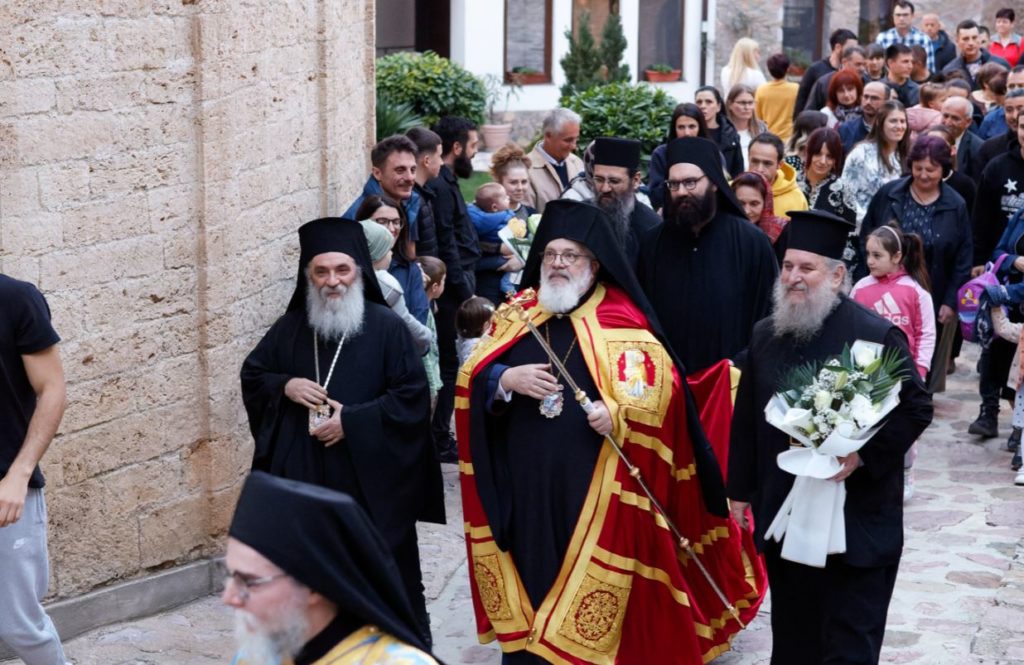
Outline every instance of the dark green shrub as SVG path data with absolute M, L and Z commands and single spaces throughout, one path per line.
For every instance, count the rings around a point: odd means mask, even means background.
M 588 143 L 596 137 L 605 136 L 629 138 L 641 141 L 643 154 L 647 157 L 664 138 L 676 101 L 662 90 L 648 85 L 635 85 L 627 83 L 611 83 L 595 87 L 561 100 L 562 105 L 580 114 L 582 120 L 580 125 L 579 150 L 583 151 Z
M 454 115 L 464 117 L 478 124 L 484 122 L 486 93 L 482 82 L 475 76 L 457 64 L 430 51 L 421 54 L 401 52 L 388 55 L 376 60 L 376 81 L 378 97 L 409 104 L 414 112 L 423 118 L 424 123 L 431 125 L 444 115 Z
M 621 63 L 627 44 L 619 14 L 610 14 L 602 30 L 602 45 L 597 47 L 591 28 L 591 17 L 589 11 L 581 11 L 579 17 L 579 27 L 575 36 L 571 28 L 566 30 L 565 35 L 569 43 L 569 50 L 560 62 L 566 77 L 566 82 L 560 90 L 563 97 L 567 97 L 606 83 L 629 81 L 629 67 Z
M 621 64 L 627 44 L 619 14 L 613 12 L 607 19 L 602 32 L 602 43 L 600 49 L 601 60 L 605 70 L 607 82 L 625 82 L 630 80 L 629 65 Z
M 562 97 L 568 97 L 574 94 L 591 88 L 603 82 L 600 76 L 601 59 L 592 33 L 590 29 L 590 15 L 587 10 L 580 13 L 579 22 L 578 37 L 574 36 L 571 27 L 564 32 L 569 44 L 569 49 L 560 62 L 566 77 L 566 82 L 560 89 Z
M 395 102 L 387 97 L 383 97 L 378 94 L 376 102 L 376 138 L 378 142 L 384 138 L 397 134 L 404 134 L 411 128 L 425 125 L 423 118 L 418 115 L 408 102 Z

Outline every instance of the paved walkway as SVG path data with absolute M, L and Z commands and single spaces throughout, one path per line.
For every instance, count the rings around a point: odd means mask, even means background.
M 882 662 L 930 665 L 1005 665 L 1024 661 L 1024 487 L 1013 487 L 1008 453 L 1002 450 L 1003 439 L 981 443 L 965 433 L 968 423 L 976 414 L 976 375 L 970 369 L 977 354 L 968 352 L 946 393 L 935 397 L 936 419 L 921 441 L 917 469 L 917 494 L 906 508 L 906 543 L 882 654 Z M 209 664 L 231 662 L 231 614 L 213 597 L 158 616 L 101 629 L 69 642 L 67 652 L 76 665 Z M 465 663 L 496 664 L 501 660 L 493 646 L 477 645 L 472 619 L 455 470 L 446 467 L 446 487 L 450 525 L 421 529 L 421 548 L 437 654 L 450 665 Z M 713 661 L 718 665 L 767 665 L 771 639 L 768 624 L 771 603 L 766 602 L 758 618 L 734 640 L 734 650 Z M 1003 438 L 1008 433 L 1008 413 L 1003 409 Z

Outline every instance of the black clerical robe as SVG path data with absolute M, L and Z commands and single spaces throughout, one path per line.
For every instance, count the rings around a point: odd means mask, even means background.
M 647 205 L 639 201 L 635 201 L 634 208 L 630 216 L 629 230 L 623 246 L 624 252 L 632 268 L 636 270 L 639 257 L 641 238 L 662 224 L 662 218 Z
M 551 588 L 561 566 L 591 482 L 603 438 L 589 427 L 586 413 L 575 403 L 570 389 L 566 388 L 561 416 L 549 419 L 539 412 L 537 399 L 515 394 L 509 403 L 492 401 L 492 418 L 487 420 L 488 439 L 494 442 L 496 458 L 507 484 L 502 491 L 507 492 L 508 505 L 517 509 L 508 511 L 506 525 L 493 525 L 496 532 L 504 537 L 533 607 L 539 607 Z M 541 327 L 571 376 L 588 395 L 599 395 L 577 342 L 572 323 L 568 317 L 548 319 Z M 534 338 L 525 338 L 502 355 L 490 370 L 489 381 L 480 383 L 486 388 L 495 387 L 506 369 L 527 364 L 551 362 Z
M 394 549 L 408 534 L 416 520 L 444 522 L 443 485 L 429 439 L 429 395 L 424 366 L 402 321 L 387 308 L 367 300 L 362 333 L 345 341 L 328 388 L 328 395 L 343 405 L 341 417 L 345 438 L 328 448 L 308 433 L 308 410 L 284 396 L 284 385 L 294 377 L 315 380 L 313 338 L 304 309 L 292 310 L 280 318 L 245 360 L 241 373 L 243 397 L 255 443 L 253 467 L 283 477 L 320 485 L 348 493 L 366 509 L 389 546 Z M 325 380 L 339 343 L 319 340 L 320 380 Z
M 653 229 L 642 238 L 637 276 L 656 313 L 671 346 L 678 355 L 689 373 L 695 373 L 723 359 L 733 359 L 747 346 L 755 323 L 769 313 L 773 286 L 778 274 L 778 268 L 771 244 L 763 232 L 747 220 L 729 212 L 720 212 L 694 237 L 689 230 L 678 228 L 674 223 L 665 223 Z
M 902 503 L 904 454 L 932 420 L 932 402 L 918 375 L 904 335 L 892 324 L 845 297 L 827 318 L 819 334 L 804 344 L 796 344 L 790 336 L 775 337 L 769 318 L 756 324 L 740 383 L 733 416 L 729 457 L 728 491 L 730 499 L 751 503 L 755 522 L 755 541 L 765 555 L 773 606 L 772 626 L 773 642 L 772 663 L 878 662 L 888 607 L 903 546 Z M 777 467 L 777 455 L 789 449 L 789 436 L 767 423 L 763 411 L 785 373 L 806 362 L 835 356 L 858 339 L 881 343 L 900 352 L 909 378 L 902 385 L 899 404 L 888 416 L 882 428 L 858 453 L 863 464 L 845 480 L 847 494 L 845 502 L 846 552 L 829 556 L 825 568 L 815 568 L 781 559 L 779 543 L 764 541 L 764 534 L 793 485 L 795 477 Z

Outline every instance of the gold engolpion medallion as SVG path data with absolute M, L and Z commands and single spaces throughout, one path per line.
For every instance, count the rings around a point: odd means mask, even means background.
M 327 404 L 323 404 L 314 409 L 310 409 L 308 423 L 309 433 L 311 434 L 319 427 L 330 419 L 331 415 L 331 407 Z

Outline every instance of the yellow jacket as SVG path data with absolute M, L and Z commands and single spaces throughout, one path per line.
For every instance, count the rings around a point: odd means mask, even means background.
M 788 211 L 801 211 L 809 208 L 806 198 L 796 182 L 796 171 L 788 164 L 782 161 L 772 186 L 772 190 L 774 201 L 774 209 L 777 216 L 789 218 Z
M 768 125 L 768 131 L 778 136 L 784 141 L 788 141 L 792 134 L 793 111 L 799 88 L 799 84 L 782 79 L 770 81 L 758 87 L 755 96 L 756 115 Z

